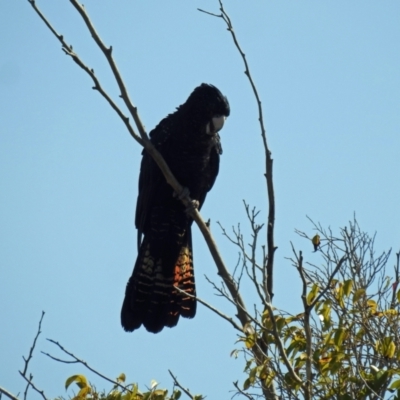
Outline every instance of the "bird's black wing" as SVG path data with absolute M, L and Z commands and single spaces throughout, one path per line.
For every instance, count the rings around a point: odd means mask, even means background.
M 150 217 L 152 210 L 156 203 L 162 204 L 164 199 L 170 196 L 172 192 L 171 188 L 167 183 L 160 169 L 151 156 L 143 149 L 138 186 L 138 194 L 135 219 L 135 225 L 138 231 L 138 249 L 140 246 L 142 235 L 149 229 Z M 168 140 L 173 130 L 173 116 L 170 115 L 159 123 L 156 128 L 150 132 L 150 139 L 153 144 L 162 155 L 168 149 Z
M 204 203 L 207 194 L 212 188 L 216 180 L 216 178 L 219 172 L 220 156 L 222 153 L 222 149 L 219 136 L 217 132 L 214 139 L 215 143 L 210 153 L 207 170 L 203 173 L 203 185 L 202 189 L 199 194 L 199 198 L 194 200 L 199 200 L 199 208 L 201 208 Z

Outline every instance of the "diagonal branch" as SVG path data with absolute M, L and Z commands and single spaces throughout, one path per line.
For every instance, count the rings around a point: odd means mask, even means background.
M 181 385 L 177 379 L 177 377 L 173 375 L 174 374 L 170 371 L 172 370 L 168 370 L 168 371 L 172 378 L 174 382 L 174 385 L 179 388 L 191 399 L 195 399 L 195 396 L 192 395 L 189 390 L 185 388 Z
M 38 388 L 36 386 L 33 382 L 32 380 L 33 378 L 32 373 L 28 379 L 25 375 L 23 375 L 21 371 L 19 371 L 20 375 L 24 378 L 27 383 L 27 387 L 31 386 L 34 390 L 42 396 L 43 400 L 49 400 L 45 395 L 43 390 L 41 390 Z M 25 394 L 27 393 L 26 391 Z
M 15 396 L 5 389 L 1 387 L 0 388 L 0 398 L 1 400 L 1 395 L 3 394 L 9 398 L 9 399 L 14 400 L 19 400 L 18 397 Z
M 234 321 L 232 317 L 230 317 L 200 298 L 189 293 L 183 290 L 178 287 L 175 287 L 176 290 L 182 294 L 183 294 L 188 297 L 196 299 L 199 302 L 222 318 L 229 322 L 235 329 L 241 332 L 243 331 L 241 327 Z
M 67 361 L 56 358 L 47 353 L 41 352 L 45 355 L 52 359 L 60 362 L 69 364 L 70 363 L 79 363 L 86 367 L 89 370 L 98 376 L 107 381 L 122 389 L 127 391 L 132 394 L 132 391 L 127 387 L 123 385 L 122 385 L 117 381 L 111 379 L 102 374 L 93 368 L 85 361 L 77 357 L 72 353 L 65 349 L 61 344 L 56 341 L 51 339 L 46 339 L 50 342 L 54 344 L 58 347 L 66 354 L 70 356 L 73 360 L 74 361 Z
M 106 100 L 122 120 L 132 137 L 143 146 L 144 144 L 140 136 L 136 133 L 134 129 L 131 125 L 128 118 L 102 87 L 93 69 L 88 67 L 81 59 L 77 53 L 73 51 L 73 47 L 66 42 L 63 35 L 57 33 L 55 29 L 36 5 L 35 0 L 28 0 L 28 1 L 42 20 L 60 42 L 62 46 L 62 49 L 66 55 L 70 56 L 75 63 L 81 68 L 90 76 L 94 83 L 93 89 L 98 91 Z
M 133 118 L 138 129 L 141 137 L 144 141 L 148 138 L 144 127 L 142 123 L 136 107 L 135 107 L 130 99 L 129 95 L 124 82 L 120 74 L 117 66 L 112 56 L 112 46 L 107 48 L 95 29 L 93 24 L 87 14 L 83 4 L 81 4 L 76 0 L 69 0 L 72 4 L 79 13 L 83 19 L 94 40 L 105 56 L 109 64 L 121 92 L 121 97 Z

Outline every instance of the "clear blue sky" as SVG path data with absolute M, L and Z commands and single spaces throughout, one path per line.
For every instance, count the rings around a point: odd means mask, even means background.
M 82 367 L 57 364 L 39 353 L 39 349 L 60 355 L 44 338 L 54 338 L 110 378 L 125 372 L 128 379 L 143 386 L 156 378 L 162 387 L 172 387 L 167 370 L 171 369 L 185 386 L 212 399 L 230 399 L 233 380 L 243 381 L 243 361 L 230 358 L 230 351 L 235 348 L 236 334 L 229 325 L 200 305 L 195 320 L 181 320 L 178 326 L 154 336 L 142 329 L 130 335 L 120 328 L 119 315 L 125 287 L 136 257 L 136 232 L 133 224 L 141 149 L 98 93 L 91 90 L 92 81 L 61 51 L 59 44 L 25 0 L 0 0 L 0 384 L 15 394 L 24 390 L 24 384 L 17 371 L 23 367 L 22 356 L 28 353 L 42 309 L 47 312 L 31 368 L 36 383 L 51 397 L 64 394 L 64 380 L 74 373 L 87 373 Z M 398 176 L 400 168 L 400 4 L 397 0 L 329 1 L 304 1 L 225 2 L 248 60 L 263 103 L 265 119 L 273 157 L 277 209 L 276 222 L 275 306 L 294 312 L 300 312 L 300 279 L 288 260 L 291 240 L 307 259 L 316 263 L 322 260 L 309 243 L 295 236 L 294 228 L 313 233 L 306 215 L 336 231 L 356 214 L 362 229 L 377 234 L 376 250 L 400 249 L 400 189 Z M 255 102 L 243 72 L 242 62 L 222 21 L 196 11 L 198 6 L 218 13 L 218 1 L 85 1 L 85 5 L 104 41 L 113 46 L 115 59 L 148 131 L 186 99 L 195 86 L 203 82 L 215 84 L 229 99 L 232 112 L 222 132 L 223 149 L 220 174 L 201 214 L 210 220 L 224 259 L 232 270 L 236 263 L 238 251 L 223 238 L 216 221 L 228 228 L 240 222 L 247 234 L 242 199 L 261 209 L 260 222 L 266 217 L 266 188 L 263 176 L 263 155 Z M 68 1 L 37 0 L 38 5 L 116 98 L 118 93 L 111 73 L 80 18 Z M 194 247 L 195 266 L 199 296 L 233 315 L 234 310 L 214 295 L 203 274 L 218 282 L 215 266 L 195 226 Z M 109 386 L 87 374 L 99 388 Z

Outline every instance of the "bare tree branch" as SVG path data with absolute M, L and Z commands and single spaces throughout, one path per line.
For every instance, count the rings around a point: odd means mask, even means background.
M 172 370 L 168 370 L 168 371 L 172 378 L 175 386 L 180 388 L 190 399 L 194 399 L 194 397 L 190 392 L 190 391 L 182 386 L 177 379 L 177 377 L 173 375 L 174 374 L 170 371 Z
M 79 13 L 83 19 L 94 40 L 105 56 L 109 64 L 121 92 L 121 97 L 133 118 L 138 129 L 141 137 L 144 140 L 148 139 L 145 129 L 138 114 L 137 107 L 135 107 L 130 99 L 128 92 L 122 78 L 120 74 L 117 66 L 112 56 L 112 46 L 107 48 L 95 29 L 94 26 L 86 12 L 85 7 L 76 0 L 69 0 L 72 4 Z
M 267 243 L 268 253 L 264 267 L 263 275 L 266 279 L 263 283 L 266 301 L 264 303 L 264 307 L 271 314 L 272 310 L 271 301 L 273 297 L 273 275 L 274 255 L 276 248 L 274 244 L 275 205 L 273 178 L 273 162 L 270 151 L 267 144 L 266 131 L 264 125 L 263 115 L 261 101 L 256 87 L 250 72 L 246 57 L 239 44 L 230 18 L 224 8 L 222 0 L 219 0 L 220 10 L 220 15 L 199 9 L 198 10 L 214 17 L 222 18 L 231 34 L 234 43 L 240 54 L 245 66 L 245 73 L 248 78 L 257 102 L 258 108 L 259 120 L 266 159 L 266 170 L 265 175 L 267 183 L 267 188 L 269 204 L 269 209 L 267 229 Z M 259 340 L 256 349 L 255 355 L 258 365 L 263 365 L 265 358 L 261 355 L 266 353 L 266 345 L 263 340 Z M 262 388 L 264 395 L 267 399 L 277 399 L 278 397 L 273 384 L 268 387 L 263 384 Z M 244 304 L 237 304 L 238 313 L 243 309 L 245 310 Z M 275 318 L 272 313 L 271 319 Z M 261 354 L 257 352 L 261 349 Z M 235 296 L 232 296 L 235 301 Z M 231 291 L 230 287 L 227 288 Z
M 81 59 L 76 52 L 73 51 L 73 47 L 67 43 L 64 39 L 63 35 L 57 33 L 57 32 L 44 15 L 37 6 L 34 0 L 28 0 L 36 12 L 55 36 L 61 42 L 62 48 L 66 55 L 70 56 L 74 62 L 86 72 L 92 79 L 94 83 L 93 89 L 98 91 L 106 100 L 122 120 L 132 137 L 144 147 L 144 143 L 140 136 L 136 133 L 134 129 L 131 125 L 128 118 L 111 98 L 107 93 L 102 87 L 98 79 L 95 74 L 93 69 L 89 68 Z M 109 56 L 107 59 L 111 58 L 111 49 Z
M 0 388 L 0 400 L 1 398 L 1 394 L 3 394 L 9 398 L 9 399 L 14 400 L 19 400 L 18 397 L 15 396 L 5 389 L 1 387 Z
M 199 11 L 215 17 L 221 18 L 227 26 L 227 28 L 231 35 L 235 45 L 243 61 L 245 68 L 244 72 L 248 79 L 257 102 L 260 127 L 266 158 L 266 170 L 265 175 L 267 183 L 267 188 L 269 204 L 269 209 L 267 229 L 267 240 L 268 254 L 267 263 L 265 267 L 267 272 L 266 276 L 265 289 L 268 298 L 273 299 L 273 271 L 274 253 L 277 248 L 274 244 L 275 205 L 274 189 L 273 182 L 273 162 L 267 142 L 266 131 L 264 121 L 261 101 L 256 86 L 252 77 L 245 53 L 242 50 L 237 38 L 230 18 L 224 8 L 222 0 L 219 0 L 221 14 L 217 14 L 206 11 L 202 9 L 198 9 Z
M 395 279 L 393 284 L 392 285 L 392 291 L 391 308 L 393 309 L 395 308 L 396 296 L 396 291 L 398 287 L 398 285 L 400 281 L 400 252 L 396 253 L 396 264 L 394 268 L 395 275 Z
M 254 400 L 254 397 L 243 391 L 239 386 L 237 381 L 235 382 L 233 382 L 234 387 L 237 389 L 238 393 L 239 393 L 250 400 Z
M 59 362 L 68 364 L 73 363 L 77 363 L 81 364 L 87 368 L 89 370 L 98 376 L 107 381 L 122 389 L 127 391 L 131 393 L 132 391 L 126 386 L 122 385 L 117 381 L 113 380 L 102 374 L 93 368 L 85 361 L 77 357 L 72 353 L 65 349 L 61 344 L 56 341 L 51 339 L 46 339 L 50 342 L 54 344 L 61 350 L 66 354 L 73 358 L 73 361 L 68 361 L 60 359 L 57 358 L 47 353 L 42 352 L 42 353 L 50 358 Z
M 23 375 L 26 375 L 28 369 L 29 363 L 33 356 L 33 352 L 35 348 L 36 344 L 38 338 L 41 333 L 41 327 L 42 321 L 44 317 L 45 313 L 43 310 L 42 313 L 39 323 L 37 332 L 32 345 L 29 352 L 28 357 L 26 359 L 23 357 L 25 364 L 24 368 L 22 372 Z
M 29 363 L 33 356 L 33 354 L 36 344 L 38 338 L 41 333 L 41 326 L 45 313 L 43 310 L 42 313 L 41 317 L 39 321 L 38 328 L 37 332 L 35 336 L 27 358 L 23 357 L 24 363 L 24 367 L 23 371 L 19 371 L 20 375 L 27 381 L 27 385 L 24 392 L 24 400 L 26 400 L 29 387 L 31 386 L 34 390 L 41 394 L 44 399 L 46 399 L 44 392 L 36 388 L 36 387 L 32 382 L 33 377 L 31 373 L 29 379 L 26 377 L 29 365 Z
M 235 329 L 241 332 L 244 330 L 233 320 L 233 318 L 228 316 L 220 311 L 219 310 L 200 298 L 189 293 L 183 290 L 178 287 L 174 288 L 179 292 L 183 294 L 188 297 L 196 299 L 199 302 L 222 318 L 229 322 Z
M 31 386 L 35 391 L 41 395 L 44 400 L 48 400 L 44 393 L 44 391 L 37 388 L 35 384 L 34 385 L 33 380 L 32 382 L 33 377 L 31 373 L 29 378 L 28 378 L 24 375 L 23 375 L 21 371 L 19 371 L 20 375 L 24 378 L 28 385 L 29 386 Z

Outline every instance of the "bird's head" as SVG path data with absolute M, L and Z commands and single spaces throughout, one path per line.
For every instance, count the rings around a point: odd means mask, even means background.
M 221 130 L 224 124 L 225 120 L 230 114 L 230 107 L 227 99 L 215 86 L 203 83 L 194 90 L 189 97 L 184 106 L 192 113 L 198 116 L 201 123 L 206 124 L 206 133 L 212 135 Z

